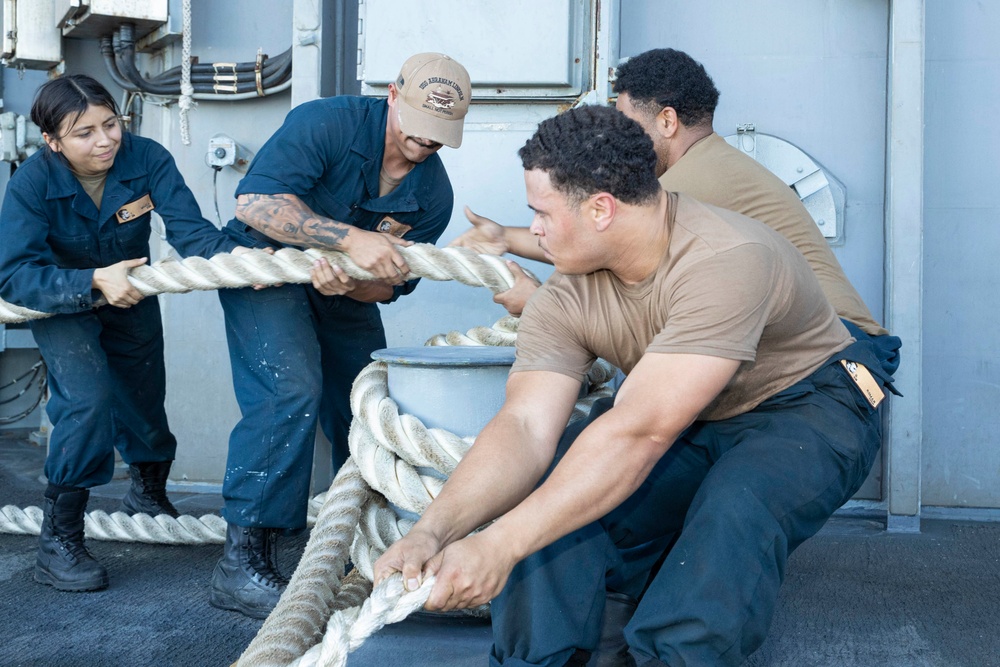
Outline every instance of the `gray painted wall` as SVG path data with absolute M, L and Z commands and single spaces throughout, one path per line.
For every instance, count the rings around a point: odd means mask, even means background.
M 1000 402 L 1000 333 L 997 328 L 997 287 L 1000 283 L 1000 265 L 996 262 L 1000 243 L 1000 202 L 996 196 L 1000 174 L 1000 140 L 994 128 L 1000 113 L 1000 53 L 996 46 L 996 35 L 1000 34 L 1000 2 L 929 0 L 926 8 L 925 143 L 924 341 L 923 502 L 927 505 L 1000 508 L 1000 450 L 997 446 L 997 406 Z

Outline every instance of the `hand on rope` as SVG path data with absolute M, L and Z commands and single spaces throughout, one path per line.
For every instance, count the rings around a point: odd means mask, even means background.
M 350 294 L 357 288 L 357 282 L 347 274 L 341 267 L 332 265 L 322 258 L 315 261 L 311 282 L 314 288 L 322 294 L 328 296 Z
M 196 255 L 185 259 L 166 258 L 151 265 L 133 266 L 127 280 L 143 295 L 173 293 L 287 283 L 311 283 L 315 261 L 322 258 L 355 280 L 372 281 L 380 277 L 354 263 L 347 254 L 330 250 L 282 248 L 270 254 L 266 251 L 257 249 L 242 254 L 220 253 L 208 260 Z M 402 278 L 424 278 L 441 281 L 454 280 L 470 286 L 485 286 L 495 293 L 506 291 L 514 285 L 516 279 L 502 258 L 490 255 L 479 255 L 462 248 L 438 248 L 429 244 L 414 244 L 410 246 L 392 245 L 404 260 L 407 273 Z M 6 324 L 45 317 L 49 314 L 0 301 L 0 323 Z
M 373 581 L 376 586 L 391 576 L 400 574 L 405 590 L 412 591 L 418 589 L 425 578 L 435 575 L 440 564 L 440 558 L 435 558 L 442 554 L 442 541 L 428 530 L 412 530 L 401 539 L 392 544 L 374 564 L 374 577 Z
M 147 258 L 143 257 L 122 261 L 106 267 L 96 269 L 93 274 L 92 281 L 92 288 L 99 290 L 108 304 L 120 308 L 129 308 L 146 297 L 129 282 L 129 270 L 146 264 Z
M 442 548 L 440 540 L 429 531 L 415 528 L 389 548 L 374 566 L 375 586 L 391 577 L 399 574 L 407 591 L 416 591 L 430 580 L 436 580 L 424 607 L 431 611 L 448 611 L 472 608 L 489 602 L 501 592 L 517 560 L 509 552 L 506 545 L 498 542 L 488 530 L 471 535 Z
M 348 654 L 360 647 L 367 638 L 386 625 L 401 621 L 423 605 L 434 583 L 433 577 L 417 590 L 408 592 L 403 588 L 401 580 L 398 576 L 386 580 L 374 589 L 361 606 L 340 610 L 332 615 L 326 625 L 322 642 L 314 646 L 293 662 L 287 664 L 291 667 L 345 667 Z M 238 664 L 242 666 L 244 662 L 242 658 Z
M 395 285 L 404 282 L 410 270 L 399 248 L 413 246 L 413 243 L 390 234 L 366 231 L 352 227 L 341 243 L 353 263 L 367 271 L 376 279 L 383 280 Z
M 540 286 L 540 282 L 535 278 L 527 274 L 524 269 L 514 262 L 508 259 L 507 264 L 514 278 L 514 285 L 508 290 L 496 294 L 492 297 L 494 302 L 504 307 L 512 317 L 520 317 L 529 298 Z

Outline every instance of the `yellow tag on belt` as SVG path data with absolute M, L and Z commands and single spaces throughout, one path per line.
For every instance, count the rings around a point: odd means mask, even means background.
M 849 376 L 862 393 L 873 408 L 877 408 L 884 398 L 884 393 L 879 384 L 865 366 L 856 362 L 845 360 L 841 360 L 840 362 L 847 372 Z
M 142 215 L 155 209 L 155 207 L 148 193 L 140 198 L 124 205 L 116 213 L 116 218 L 120 224 L 134 220 Z
M 390 234 L 399 238 L 402 238 L 413 227 L 400 222 L 389 216 L 385 216 L 380 222 L 377 227 L 377 231 Z

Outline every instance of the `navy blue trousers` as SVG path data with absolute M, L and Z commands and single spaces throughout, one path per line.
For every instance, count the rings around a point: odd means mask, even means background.
M 572 533 L 520 562 L 492 606 L 494 643 L 490 665 L 562 667 L 576 649 L 592 650 L 598 641 L 608 575 L 623 567 L 623 554 L 657 540 L 677 539 L 649 584 L 624 634 L 637 659 L 656 658 L 673 667 L 740 664 L 765 640 L 789 553 L 820 529 L 834 511 L 858 490 L 874 461 L 881 443 L 881 420 L 838 363 L 830 364 L 766 401 L 751 412 L 718 422 L 696 422 L 674 443 L 633 496 L 604 518 Z M 611 399 L 593 409 L 590 421 L 611 407 Z M 572 434 L 560 446 L 569 447 Z
M 232 524 L 293 530 L 305 528 L 317 422 L 333 446 L 333 467 L 337 471 L 349 455 L 347 435 L 351 421 L 350 388 L 357 375 L 371 360 L 371 352 L 387 346 L 378 306 L 343 297 L 324 297 L 310 285 L 288 285 L 256 291 L 250 288 L 219 290 L 219 297 L 224 311 L 235 393 L 243 416 L 230 435 L 226 473 L 223 486 L 224 505 L 223 516 Z
M 114 470 L 114 448 L 118 449 L 126 464 L 169 461 L 175 458 L 176 440 L 169 429 L 164 408 L 165 388 L 162 324 L 156 297 L 147 297 L 128 310 L 106 306 L 93 311 L 29 321 L 29 326 L 47 366 L 50 395 L 46 411 L 52 424 L 45 473 L 50 483 L 66 487 L 90 488 L 111 481 Z

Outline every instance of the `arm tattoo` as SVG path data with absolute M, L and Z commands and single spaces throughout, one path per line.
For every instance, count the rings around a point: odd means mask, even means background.
M 317 215 L 297 196 L 289 194 L 270 195 L 246 194 L 238 197 L 236 212 L 236 218 L 278 242 L 301 246 L 332 249 L 342 249 L 341 245 L 352 227 L 347 224 Z

